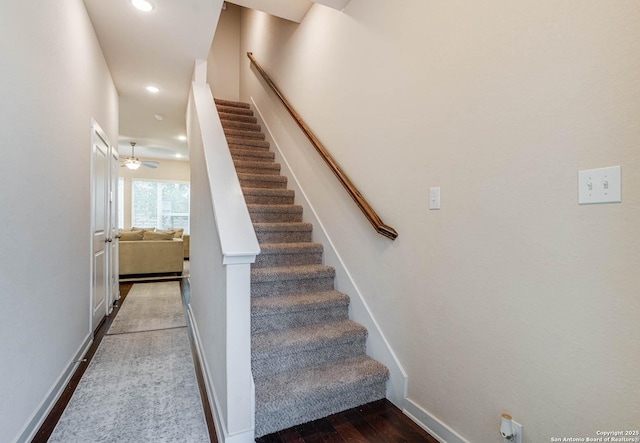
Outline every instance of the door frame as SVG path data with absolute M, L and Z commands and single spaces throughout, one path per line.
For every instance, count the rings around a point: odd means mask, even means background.
M 113 199 L 110 197 L 111 187 L 111 166 L 114 156 L 111 152 L 115 152 L 115 157 L 117 160 L 117 153 L 111 144 L 107 136 L 95 119 L 91 118 L 90 170 L 90 247 L 90 277 L 89 300 L 89 332 L 94 333 L 99 324 L 94 324 L 94 301 L 96 296 L 94 281 L 96 277 L 96 271 L 94 262 L 95 248 L 96 205 L 95 196 L 95 170 L 94 147 L 98 143 L 97 136 L 103 141 L 107 148 L 105 159 L 105 194 L 104 198 L 105 206 L 105 216 L 106 220 L 105 229 L 105 241 L 109 239 L 112 234 L 110 207 L 111 209 L 111 200 L 117 201 L 117 195 Z M 104 273 L 104 285 L 105 289 L 104 300 L 104 311 L 105 317 L 109 315 L 112 309 L 112 303 L 115 301 L 112 293 L 110 277 L 112 249 L 109 244 L 105 244 Z M 116 213 L 116 221 L 117 219 L 117 206 L 112 208 Z M 117 193 L 117 187 L 115 193 Z

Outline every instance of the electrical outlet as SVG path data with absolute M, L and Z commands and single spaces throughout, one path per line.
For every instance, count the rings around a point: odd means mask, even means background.
M 512 424 L 515 431 L 515 437 L 513 441 L 513 443 L 522 443 L 522 438 L 523 426 L 515 421 L 512 420 Z

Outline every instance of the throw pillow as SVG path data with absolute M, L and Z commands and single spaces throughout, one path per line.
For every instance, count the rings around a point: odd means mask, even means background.
M 155 228 L 151 227 L 147 228 L 137 227 L 133 227 L 132 226 L 131 231 L 143 231 L 141 232 L 151 231 L 151 232 L 155 231 Z
M 173 231 L 165 232 L 159 232 L 145 231 L 144 234 L 144 240 L 172 240 L 174 236 L 174 232 Z
M 183 235 L 184 229 L 182 228 L 178 229 L 176 229 L 174 230 L 175 234 L 174 233 L 174 238 L 178 238 L 178 239 L 183 237 Z
M 143 240 L 143 231 L 126 231 L 120 230 L 119 233 L 120 237 L 120 241 L 139 241 Z

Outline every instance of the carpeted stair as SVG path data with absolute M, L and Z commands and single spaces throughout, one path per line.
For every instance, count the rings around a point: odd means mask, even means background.
M 312 225 L 302 222 L 302 207 L 294 204 L 294 191 L 287 189 L 287 178 L 280 175 L 280 165 L 274 162 L 275 157 L 248 104 L 216 99 L 216 104 L 257 237 L 262 251 L 252 268 L 251 294 L 252 298 L 252 367 L 256 388 L 255 436 L 258 437 L 320 418 L 385 397 L 388 369 L 365 354 L 367 330 L 348 318 L 349 296 L 334 290 L 335 269 L 322 264 L 323 246 L 312 242 Z

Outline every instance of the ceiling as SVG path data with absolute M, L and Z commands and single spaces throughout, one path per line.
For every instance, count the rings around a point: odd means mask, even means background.
M 121 156 L 131 156 L 130 142 L 136 142 L 135 154 L 139 157 L 161 159 L 188 159 L 188 144 L 178 137 L 186 135 L 185 114 L 195 60 L 207 60 L 218 19 L 224 2 L 220 0 L 151 0 L 156 8 L 149 12 L 142 12 L 134 8 L 130 0 L 83 0 L 94 28 L 119 95 L 119 131 L 118 150 Z M 231 2 L 245 7 L 254 8 L 299 23 L 314 2 L 338 9 L 343 9 L 350 0 L 236 0 Z M 146 90 L 146 86 L 156 86 L 160 91 L 152 94 Z M 156 119 L 156 114 L 164 117 L 161 121 Z
M 131 153 L 130 141 L 137 142 L 135 153 L 139 157 L 175 160 L 178 153 L 184 159 L 188 157 L 187 143 L 177 138 L 186 135 L 185 113 L 195 59 L 207 59 L 223 0 L 152 0 L 156 7 L 153 11 L 145 13 L 134 8 L 129 0 L 83 0 L 95 30 L 119 95 L 120 105 L 119 136 L 119 154 L 126 157 Z M 148 85 L 156 86 L 160 91 L 154 94 L 145 90 Z M 164 115 L 164 120 L 158 121 L 155 117 L 156 113 Z

